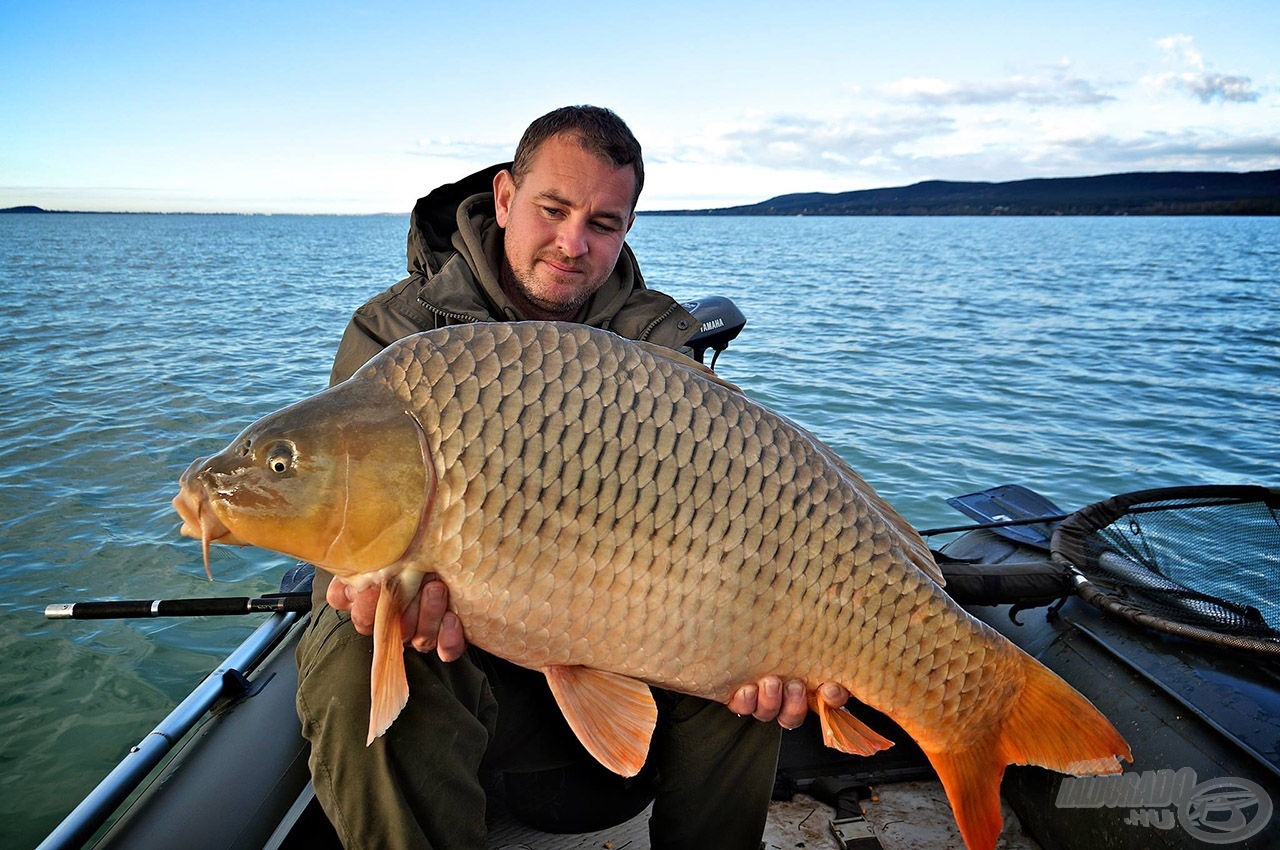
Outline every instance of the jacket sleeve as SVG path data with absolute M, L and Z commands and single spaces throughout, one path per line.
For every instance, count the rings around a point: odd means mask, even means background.
M 405 337 L 436 326 L 435 318 L 415 297 L 422 284 L 421 279 L 412 275 L 359 307 L 353 315 L 344 332 L 336 354 L 330 378 L 330 385 L 341 382 L 356 372 L 370 359 L 392 343 Z
M 384 345 L 371 337 L 353 317 L 346 327 L 336 354 L 330 377 L 330 385 L 340 383 L 352 375 L 371 358 L 384 349 Z

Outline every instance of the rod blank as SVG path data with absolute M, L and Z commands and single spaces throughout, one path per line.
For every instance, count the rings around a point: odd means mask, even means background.
M 45 607 L 45 618 L 50 619 L 73 619 L 84 620 L 99 619 L 236 615 L 292 611 L 309 611 L 311 606 L 310 592 L 270 594 L 262 597 L 235 597 L 153 600 L 92 601 L 52 604 Z

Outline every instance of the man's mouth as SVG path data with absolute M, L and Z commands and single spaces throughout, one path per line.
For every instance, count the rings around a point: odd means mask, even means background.
M 579 275 L 584 273 L 584 270 L 576 264 L 567 264 L 562 261 L 552 260 L 543 260 L 544 263 L 557 273 L 565 275 Z

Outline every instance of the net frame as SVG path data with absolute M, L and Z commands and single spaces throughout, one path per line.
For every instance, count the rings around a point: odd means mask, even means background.
M 1257 607 L 1218 591 L 1213 593 L 1186 583 L 1186 575 L 1171 574 L 1165 563 L 1182 564 L 1217 561 L 1201 565 L 1202 574 L 1231 567 L 1234 554 L 1253 546 L 1263 552 L 1264 569 L 1240 574 L 1259 575 L 1254 591 L 1280 603 L 1280 490 L 1251 485 L 1203 485 L 1145 490 L 1116 496 L 1080 509 L 1058 524 L 1051 541 L 1051 559 L 1073 571 L 1078 596 L 1103 611 L 1143 627 L 1220 647 L 1280 657 L 1280 622 L 1268 623 Z M 1195 534 L 1175 531 L 1191 516 Z M 1221 547 L 1206 544 L 1215 536 L 1227 538 Z M 1233 520 L 1226 527 L 1213 525 L 1226 514 Z M 1177 551 L 1191 546 L 1191 553 Z

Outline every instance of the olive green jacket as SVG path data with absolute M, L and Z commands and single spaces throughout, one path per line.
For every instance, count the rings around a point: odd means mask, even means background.
M 410 334 L 454 324 L 479 321 L 518 321 L 522 318 L 500 288 L 498 275 L 503 250 L 502 231 L 496 223 L 491 188 L 494 173 L 508 165 L 498 165 L 437 189 L 418 201 L 411 216 L 407 250 L 409 276 L 361 306 L 353 316 L 344 333 L 331 374 L 332 384 L 345 379 L 387 345 Z M 616 267 L 604 285 L 585 304 L 576 321 L 623 335 L 678 349 L 699 329 L 697 320 L 669 296 L 646 288 L 631 247 L 624 245 Z
M 495 166 L 435 190 L 417 202 L 411 216 L 407 250 L 409 276 L 357 308 L 343 335 L 331 373 L 331 384 L 345 380 L 381 350 L 397 340 L 422 331 L 460 323 L 483 321 L 517 321 L 521 319 L 500 287 L 498 275 L 503 247 L 502 232 L 495 219 L 491 189 L 493 175 L 508 164 Z M 679 349 L 697 332 L 700 323 L 671 297 L 645 287 L 636 259 L 626 244 L 611 276 L 583 307 L 577 321 L 631 338 Z M 318 568 L 313 590 L 315 604 L 323 601 L 331 576 Z

